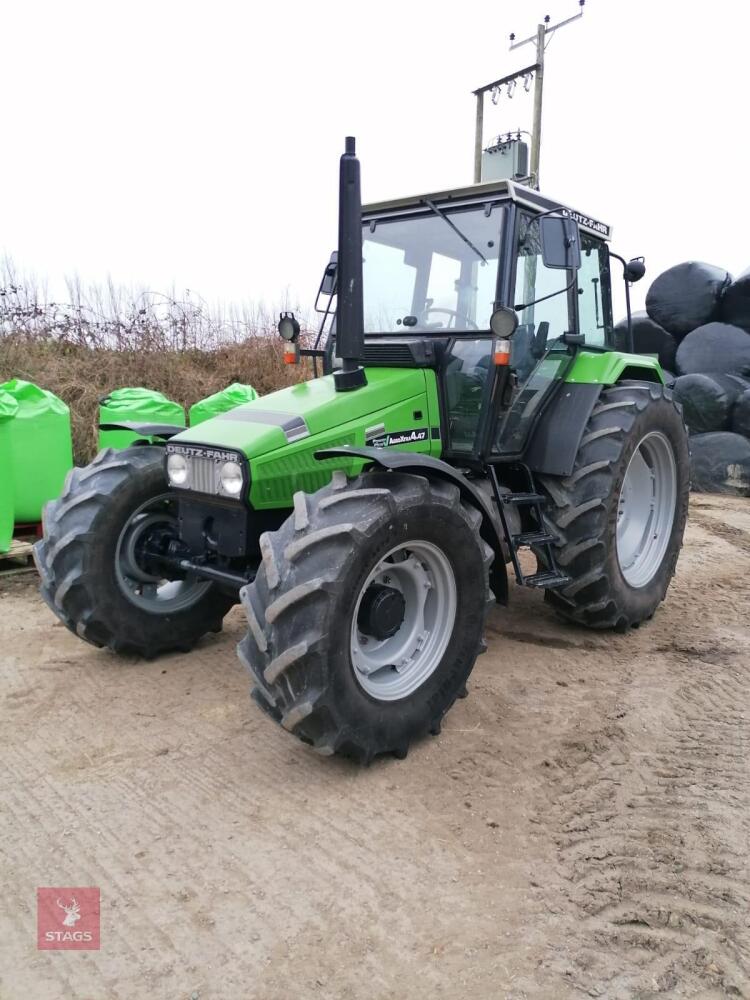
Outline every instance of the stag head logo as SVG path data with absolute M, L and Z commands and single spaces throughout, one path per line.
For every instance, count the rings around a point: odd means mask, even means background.
M 66 905 L 58 898 L 56 902 L 59 907 L 65 911 L 65 916 L 62 921 L 63 925 L 69 927 L 73 927 L 81 918 L 80 907 L 75 897 L 72 897 L 72 901 L 70 905 Z
M 38 949 L 59 950 L 67 949 L 88 950 L 98 950 L 100 946 L 100 916 L 101 902 L 99 887 L 68 886 L 37 887 L 37 945 Z

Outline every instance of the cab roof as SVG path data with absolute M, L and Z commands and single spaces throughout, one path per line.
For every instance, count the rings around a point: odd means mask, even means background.
M 371 203 L 363 206 L 362 213 L 365 220 L 385 215 L 404 214 L 424 210 L 427 201 L 438 203 L 444 208 L 447 204 L 463 205 L 486 201 L 510 200 L 530 208 L 543 211 L 558 208 L 565 208 L 584 231 L 601 239 L 610 240 L 612 233 L 610 225 L 579 212 L 556 200 L 548 198 L 530 187 L 508 180 L 494 180 L 458 188 Z

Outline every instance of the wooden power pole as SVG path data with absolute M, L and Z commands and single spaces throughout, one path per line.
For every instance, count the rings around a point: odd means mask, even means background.
M 550 25 L 550 16 L 545 16 L 544 23 L 538 24 L 536 34 L 515 42 L 515 34 L 510 35 L 511 51 L 533 42 L 536 46 L 536 62 L 474 91 L 476 98 L 476 119 L 474 161 L 474 183 L 480 182 L 483 145 L 484 100 L 486 92 L 491 92 L 495 103 L 503 86 L 507 86 L 508 96 L 511 96 L 518 79 L 523 78 L 525 85 L 533 78 L 534 83 L 533 106 L 533 115 L 530 157 L 530 185 L 538 189 L 539 183 L 542 126 L 542 111 L 544 72 L 544 56 L 547 36 L 562 27 L 582 17 L 585 0 L 578 0 L 581 9 L 578 13 L 554 25 Z

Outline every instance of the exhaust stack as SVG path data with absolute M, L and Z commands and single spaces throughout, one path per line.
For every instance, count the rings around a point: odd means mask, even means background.
M 338 267 L 337 281 L 338 297 L 336 332 L 337 355 L 343 360 L 343 368 L 333 372 L 336 391 L 349 391 L 357 389 L 367 384 L 366 376 L 361 364 L 364 352 L 364 327 L 363 304 L 361 193 L 360 184 L 360 165 L 355 153 L 355 137 L 345 137 L 345 152 L 340 159 Z

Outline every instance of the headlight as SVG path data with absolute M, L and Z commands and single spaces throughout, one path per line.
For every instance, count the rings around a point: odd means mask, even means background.
M 220 473 L 220 480 L 222 491 L 231 496 L 238 496 L 242 490 L 243 482 L 243 474 L 240 465 L 234 461 L 227 461 L 221 466 Z
M 170 484 L 174 486 L 184 487 L 187 484 L 189 472 L 188 462 L 184 456 L 178 453 L 170 453 L 167 459 L 167 473 Z

